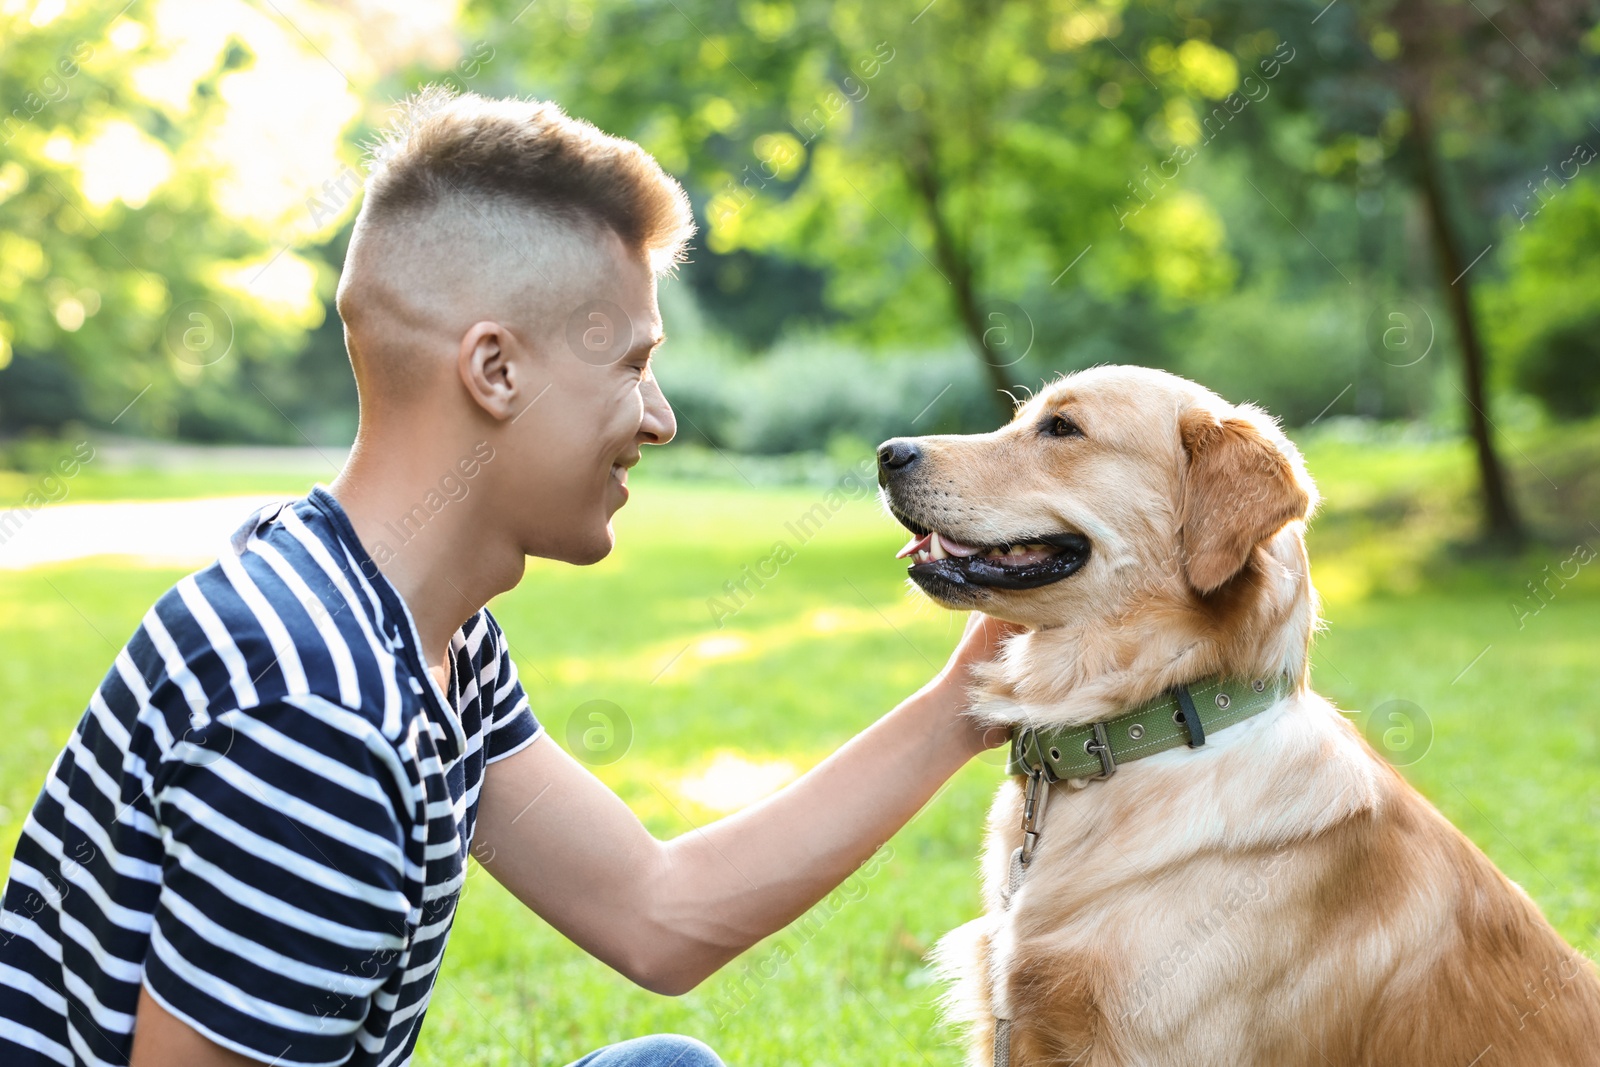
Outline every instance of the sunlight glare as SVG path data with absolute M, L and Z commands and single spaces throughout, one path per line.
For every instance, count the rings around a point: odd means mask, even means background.
M 35 7 L 30 16 L 30 23 L 35 27 L 43 27 L 49 25 L 66 10 L 66 0 L 42 0 Z
M 118 199 L 134 209 L 143 206 L 155 190 L 169 178 L 172 172 L 172 160 L 164 147 L 127 121 L 107 122 L 77 153 L 77 163 L 81 176 L 81 192 L 88 203 L 100 211 Z
M 676 789 L 680 795 L 709 810 L 724 813 L 742 809 L 780 789 L 798 776 L 799 770 L 792 762 L 781 760 L 756 762 L 734 752 L 718 752 L 702 772 L 681 778 Z
M 275 318 L 307 327 L 314 327 L 322 322 L 323 308 L 316 289 L 317 273 L 311 263 L 292 252 L 284 252 L 273 258 L 264 256 L 257 260 L 240 264 L 229 264 L 219 271 L 219 279 L 223 286 L 260 305 Z

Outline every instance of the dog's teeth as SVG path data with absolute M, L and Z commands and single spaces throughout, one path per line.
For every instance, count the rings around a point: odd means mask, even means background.
M 944 548 L 941 541 L 940 536 L 937 532 L 930 533 L 929 544 L 929 551 L 933 559 L 943 560 L 948 558 L 948 554 Z
M 1027 546 L 1017 545 L 1012 545 L 1008 554 L 1012 556 L 1018 556 L 1026 554 L 1028 550 Z

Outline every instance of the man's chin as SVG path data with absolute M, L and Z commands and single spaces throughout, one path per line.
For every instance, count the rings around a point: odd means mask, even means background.
M 611 553 L 615 545 L 615 534 L 611 523 L 608 519 L 601 534 L 584 542 L 568 562 L 582 566 L 592 565 L 601 561 Z
M 615 538 L 611 523 L 607 521 L 600 530 L 573 535 L 557 544 L 546 543 L 523 550 L 527 555 L 577 566 L 585 566 L 598 563 L 609 555 L 614 547 Z

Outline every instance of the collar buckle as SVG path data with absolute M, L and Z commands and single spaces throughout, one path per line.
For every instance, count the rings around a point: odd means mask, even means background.
M 1093 736 L 1084 743 L 1085 752 L 1097 756 L 1101 764 L 1102 772 L 1088 780 L 1095 781 L 1108 779 L 1116 772 L 1117 766 L 1106 733 L 1106 723 L 1096 721 L 1092 726 Z

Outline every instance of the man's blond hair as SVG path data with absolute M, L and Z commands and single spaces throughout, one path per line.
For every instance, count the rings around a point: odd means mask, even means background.
M 643 254 L 658 273 L 679 262 L 695 227 L 689 202 L 681 186 L 648 153 L 631 141 L 609 135 L 547 101 L 497 99 L 431 87 L 401 103 L 395 129 L 372 147 L 373 162 L 362 213 L 367 223 L 378 226 L 457 201 L 492 208 L 523 207 L 559 223 L 600 225 L 613 231 L 630 251 Z
M 550 102 L 488 99 L 433 87 L 403 102 L 389 133 L 373 146 L 365 200 L 353 231 L 336 299 L 360 393 L 366 401 L 425 399 L 436 382 L 439 354 L 451 350 L 471 323 L 490 318 L 516 328 L 526 340 L 561 336 L 562 323 L 591 296 L 597 273 L 608 269 L 600 250 L 613 241 L 658 275 L 681 261 L 695 222 L 682 187 L 641 147 L 567 115 Z

